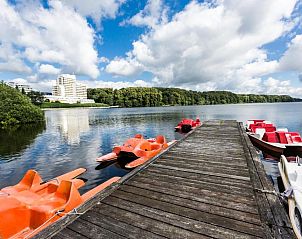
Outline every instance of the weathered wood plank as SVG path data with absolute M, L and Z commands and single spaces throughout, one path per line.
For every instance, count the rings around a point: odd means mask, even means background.
M 247 165 L 245 161 L 240 161 L 239 158 L 233 158 L 235 157 L 230 158 L 214 155 L 216 154 L 212 154 L 204 155 L 206 154 L 198 155 L 192 155 L 182 153 L 182 154 L 167 153 L 157 161 L 167 160 L 171 160 L 184 161 L 187 163 L 194 162 L 206 163 L 208 164 L 210 160 L 211 162 L 212 160 L 211 165 L 215 166 L 228 167 L 238 169 L 247 170 Z
M 130 185 L 137 185 L 142 184 L 147 185 L 151 185 L 151 184 L 156 186 L 163 187 L 166 189 L 178 190 L 183 192 L 191 192 L 201 197 L 205 197 L 214 198 L 218 199 L 222 201 L 228 201 L 247 204 L 245 205 L 255 206 L 257 205 L 253 197 L 249 196 L 245 196 L 236 194 L 229 191 L 226 192 L 221 190 L 215 190 L 214 188 L 208 189 L 210 188 L 202 188 L 195 184 L 193 185 L 186 185 L 179 182 L 180 183 L 173 183 L 173 180 L 169 180 L 167 179 L 164 181 L 159 181 L 154 178 L 148 178 L 138 177 L 129 182 Z
M 261 226 L 252 224 L 248 222 L 233 219 L 226 217 L 218 216 L 211 213 L 205 212 L 200 212 L 202 211 L 192 209 L 186 206 L 181 206 L 168 202 L 161 201 L 159 204 L 158 200 L 149 198 L 144 196 L 141 196 L 120 190 L 118 190 L 111 195 L 125 201 L 134 203 L 160 210 L 166 212 L 172 213 L 177 215 L 182 216 L 216 226 L 225 228 L 239 232 L 242 232 L 250 235 L 259 236 L 263 236 L 263 229 Z
M 124 239 L 124 236 L 120 235 L 116 233 L 106 229 L 98 226 L 98 225 L 90 223 L 86 221 L 81 218 L 79 218 L 79 219 L 75 221 L 68 226 L 68 228 L 72 230 L 80 233 L 80 234 L 89 238 L 99 238 L 118 239 Z
M 273 231 L 272 233 L 275 238 L 293 238 L 294 234 L 288 216 L 277 195 L 269 193 L 261 193 L 260 189 L 261 190 L 274 191 L 274 188 L 270 181 L 268 180 L 258 154 L 257 154 L 255 149 L 252 145 L 246 134 L 243 133 L 244 130 L 241 122 L 238 128 L 242 135 L 243 145 L 247 152 L 247 161 L 249 166 L 251 177 L 253 177 L 254 188 L 257 189 L 255 192 L 259 209 L 260 215 L 266 223 L 267 226 Z
M 257 225 L 261 225 L 261 223 L 259 215 L 235 210 L 214 205 L 190 199 L 178 197 L 176 196 L 158 192 L 147 189 L 144 189 L 127 185 L 123 185 L 121 191 L 129 192 L 133 194 L 139 195 L 161 201 L 175 204 L 181 206 L 188 207 L 198 211 L 211 213 L 215 215 L 231 218 L 239 220 L 244 221 Z
M 53 238 L 56 239 L 78 239 L 89 238 L 87 237 L 86 236 L 74 231 L 67 228 L 65 228 L 63 232 L 60 232 L 56 234 Z
M 223 199 L 220 198 L 212 194 L 212 198 L 211 196 L 207 196 L 207 194 L 201 194 L 198 189 L 192 190 L 188 190 L 188 188 L 184 190 L 177 187 L 173 188 L 168 188 L 152 184 L 153 183 L 135 183 L 132 181 L 129 182 L 125 184 L 127 185 L 134 186 L 145 189 L 149 189 L 157 192 L 164 193 L 171 195 L 175 195 L 175 196 L 188 199 L 206 203 L 222 207 L 228 208 L 245 212 L 258 214 L 258 209 L 254 206 L 256 205 L 249 205 L 245 202 L 247 201 L 242 202 L 238 202 L 240 199 L 235 202 L 234 201 L 230 201 L 227 196 Z
M 153 164 L 152 163 L 152 167 L 155 167 L 168 169 L 180 171 L 193 173 L 207 175 L 211 176 L 215 176 L 225 178 L 236 179 L 244 181 L 250 181 L 250 177 L 233 175 L 223 173 L 213 172 L 208 172 L 201 169 L 193 169 L 181 168 L 176 166 L 172 166 L 164 165 L 158 162 Z
M 103 203 L 122 209 L 126 210 L 130 208 L 132 212 L 134 212 L 139 215 L 147 215 L 152 219 L 170 224 L 176 227 L 194 232 L 197 236 L 198 234 L 207 236 L 215 238 L 247 238 L 251 238 L 256 237 L 247 234 L 234 231 L 212 225 L 198 221 L 192 219 L 184 216 L 180 216 L 166 211 L 162 211 L 157 209 L 128 201 L 122 200 L 118 198 L 112 197 L 104 200 L 103 199 Z
M 140 214 L 132 212 L 134 208 L 126 205 L 124 208 L 118 207 L 114 206 L 116 205 L 105 204 L 102 202 L 95 206 L 94 210 L 103 215 L 107 217 L 108 216 L 113 217 L 116 219 L 134 226 L 165 237 L 170 238 L 180 239 L 187 238 L 212 238 L 204 235 L 180 228 L 171 224 L 149 217 L 149 215 L 145 213 L 145 214 L 140 213 Z M 108 198 L 110 202 L 112 200 Z
M 141 174 L 140 177 L 146 180 L 151 180 L 149 181 L 155 180 L 159 182 L 165 182 L 173 184 L 189 186 L 197 188 L 209 190 L 218 191 L 233 194 L 240 195 L 248 197 L 254 197 L 254 193 L 252 189 L 248 189 L 236 186 L 233 186 L 227 185 L 223 183 L 216 183 L 206 181 L 196 180 L 189 179 L 176 176 L 164 175 L 159 174 L 148 171 Z
M 175 176 L 178 177 L 184 178 L 190 180 L 195 180 L 205 182 L 210 182 L 222 185 L 227 185 L 241 188 L 244 190 L 252 190 L 252 187 L 250 182 L 249 181 L 245 181 L 227 178 L 223 178 L 215 176 L 205 175 L 193 173 L 188 172 L 171 170 L 163 168 L 150 167 L 149 166 L 148 171 L 144 171 L 141 175 L 144 173 L 147 174 L 155 173 L 159 175 Z
M 162 160 L 155 163 L 158 164 L 168 166 L 176 167 L 180 167 L 180 166 L 185 169 L 194 169 L 198 168 L 206 172 L 211 172 L 218 173 L 223 172 L 223 173 L 232 175 L 237 176 L 249 177 L 249 173 L 248 170 L 240 170 L 240 168 L 236 169 L 229 167 L 220 167 L 216 165 L 211 165 L 209 162 L 208 164 L 201 162 L 188 162 L 184 161 L 168 160 Z
M 94 210 L 90 210 L 80 218 L 97 225 L 108 230 L 113 230 L 120 235 L 121 235 L 126 238 L 130 238 L 134 239 L 138 238 L 143 239 L 154 239 L 167 238 L 162 236 L 158 234 L 153 233 L 138 227 L 132 226 L 134 225 L 129 224 L 129 222 L 126 223 L 119 220 L 117 220 L 121 218 L 117 218 L 111 217 L 114 215 L 104 215 L 99 213 L 101 212 L 97 212 Z

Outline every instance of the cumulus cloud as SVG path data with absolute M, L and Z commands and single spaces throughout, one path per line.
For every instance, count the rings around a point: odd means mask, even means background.
M 105 70 L 110 73 L 126 76 L 145 71 L 151 72 L 157 81 L 162 84 L 199 89 L 203 87 L 214 89 L 237 89 L 242 82 L 247 86 L 258 81 L 261 76 L 277 71 L 279 62 L 268 60 L 267 53 L 263 46 L 268 43 L 272 42 L 290 31 L 297 23 L 290 17 L 298 0 L 270 0 L 264 1 L 260 0 L 250 1 L 226 0 L 224 1 L 217 1 L 213 4 L 192 1 L 181 11 L 173 16 L 170 21 L 160 23 L 141 36 L 137 41 L 133 42 L 133 48 L 125 58 L 113 59 Z M 147 25 L 147 19 L 144 23 L 144 13 L 140 12 L 132 18 L 133 24 L 137 18 L 137 25 L 142 24 Z
M 61 70 L 57 68 L 52 65 L 47 64 L 43 64 L 39 66 L 39 73 L 44 74 L 50 74 L 55 75 L 59 74 Z
M 291 82 L 287 80 L 283 81 L 277 80 L 271 77 L 268 79 L 263 83 L 266 88 L 265 89 L 265 93 L 270 94 L 280 94 L 290 95 L 296 97 L 301 97 L 302 93 L 302 87 L 292 87 L 290 83 Z
M 88 75 L 93 78 L 98 77 L 99 73 L 97 65 L 98 61 L 97 52 L 94 48 L 94 30 L 90 27 L 85 19 L 71 8 L 56 0 L 49 0 L 49 9 L 44 8 L 36 3 L 25 5 L 21 7 L 9 5 L 5 0 L 0 0 L 0 38 L 1 48 L 13 49 L 13 57 L 8 57 L 4 58 L 2 53 L 1 59 L 5 64 L 2 69 L 8 71 L 29 71 L 24 61 L 27 60 L 33 63 L 39 62 L 46 63 L 56 63 L 62 65 L 65 69 L 80 74 Z M 7 65 L 16 65 L 15 69 Z
M 300 82 L 302 82 L 302 74 L 298 74 L 300 75 L 298 77 Z
M 302 72 L 302 63 L 301 65 L 302 59 L 302 35 L 296 35 L 289 44 L 289 48 L 287 50 L 284 54 L 280 61 L 280 70 L 288 70 Z
M 17 78 L 9 80 L 10 82 L 14 82 L 14 83 L 30 85 L 30 86 L 34 91 L 51 92 L 51 89 L 54 84 L 55 84 L 55 80 L 50 78 L 45 78 L 42 82 L 40 79 L 39 80 L 37 75 L 32 75 L 25 78 Z
M 111 61 L 106 67 L 106 71 L 107 73 L 116 74 L 123 76 L 131 76 L 139 73 L 140 71 L 141 73 L 142 66 L 137 61 L 133 61 L 130 59 L 122 59 L 116 58 L 116 59 Z
M 124 0 L 84 0 L 86 1 L 78 0 L 64 0 L 64 3 L 73 8 L 83 16 L 89 16 L 93 18 L 95 22 L 99 25 L 102 18 L 113 18 L 117 15 L 119 7 L 126 1 Z
M 143 10 L 142 10 L 138 13 L 129 19 L 121 23 L 121 25 L 127 24 L 131 24 L 137 26 L 146 26 L 152 28 L 153 28 L 160 24 L 168 22 L 167 21 L 167 8 L 164 4 L 163 0 L 148 0 L 148 1 L 146 5 Z
M 96 80 L 94 81 L 81 81 L 81 83 L 86 84 L 88 87 L 93 88 L 112 88 L 117 89 L 131 87 L 152 87 L 153 85 L 152 83 L 141 80 L 137 80 L 133 82 L 123 81 L 100 81 Z

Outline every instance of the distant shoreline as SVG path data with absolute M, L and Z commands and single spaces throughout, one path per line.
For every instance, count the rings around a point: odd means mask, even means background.
M 82 109 L 85 108 L 96 109 L 100 109 L 119 108 L 124 108 L 122 109 L 131 108 L 146 108 L 165 107 L 181 107 L 204 106 L 213 106 L 232 105 L 242 105 L 261 104 L 277 104 L 296 103 L 302 103 L 297 101 L 298 102 L 262 102 L 244 103 L 237 103 L 219 104 L 211 104 L 193 105 L 171 105 L 153 106 L 147 106 L 129 107 L 111 106 L 76 106 L 60 107 L 56 107 L 42 108 L 40 109 L 44 111 L 49 110 L 53 110 L 72 109 L 78 108 Z
M 47 109 L 57 109 L 74 108 L 106 108 L 117 107 L 115 106 L 110 106 L 106 104 L 102 103 L 76 103 L 72 104 L 56 102 L 51 102 L 53 103 L 48 102 L 44 102 L 40 107 L 42 110 Z

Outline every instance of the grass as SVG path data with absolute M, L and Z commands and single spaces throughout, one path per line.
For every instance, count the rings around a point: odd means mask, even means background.
M 41 108 L 66 108 L 83 107 L 108 107 L 108 105 L 107 104 L 99 103 L 84 103 L 82 104 L 78 103 L 70 104 L 66 103 L 52 102 L 44 102 L 43 104 L 42 102 Z

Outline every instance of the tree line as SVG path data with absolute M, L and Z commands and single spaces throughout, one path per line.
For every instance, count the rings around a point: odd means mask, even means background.
M 114 105 L 122 107 L 147 107 L 152 106 L 175 105 L 200 105 L 223 104 L 250 103 L 263 103 L 286 102 L 302 101 L 299 99 L 293 98 L 287 95 L 267 95 L 245 94 L 237 94 L 226 91 L 215 91 L 201 92 L 176 88 L 166 88 L 156 87 L 152 88 L 144 87 L 130 87 L 128 88 L 117 89 L 107 88 L 96 88 L 88 89 L 88 99 L 94 99 L 96 103 L 103 103 L 112 106 Z

